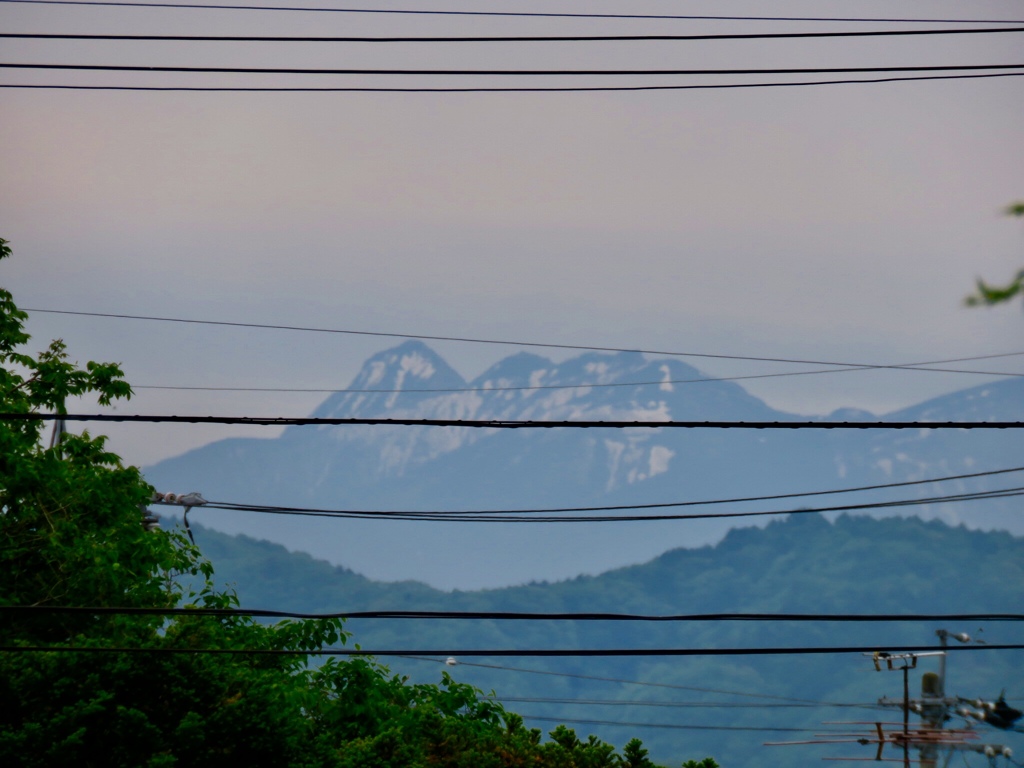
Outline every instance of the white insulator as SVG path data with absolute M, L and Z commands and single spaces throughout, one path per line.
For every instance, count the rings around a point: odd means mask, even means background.
M 993 757 L 996 755 L 996 751 L 994 747 L 990 745 L 986 745 L 984 749 L 984 754 L 988 757 Z
M 1003 747 L 1002 755 L 1008 759 L 1012 757 L 1013 752 L 1010 747 Z
M 453 666 L 457 664 L 457 660 L 453 657 L 448 657 L 445 662 L 445 664 L 449 666 Z
M 173 493 L 168 493 L 164 495 L 164 501 L 168 503 L 175 503 L 177 500 L 177 495 Z

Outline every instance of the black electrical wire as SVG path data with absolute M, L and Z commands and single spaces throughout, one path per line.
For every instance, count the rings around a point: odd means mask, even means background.
M 573 718 L 559 718 L 521 714 L 522 718 L 527 721 L 552 722 L 574 725 L 595 725 L 616 727 L 645 728 L 695 731 L 734 732 L 793 733 L 845 733 L 848 731 L 826 728 L 806 728 L 771 726 L 747 726 L 703 725 L 672 723 L 660 723 L 629 722 Z
M 489 509 L 465 510 L 384 511 L 362 510 L 336 510 L 248 505 L 256 508 L 269 509 L 285 509 L 295 511 L 334 512 L 357 513 L 370 515 L 385 514 L 425 514 L 452 515 L 523 514 L 589 512 L 719 505 L 831 495 L 924 485 L 1002 475 L 1024 471 L 1024 466 L 957 475 L 950 475 L 918 480 L 813 491 L 743 497 L 639 504 L 592 506 L 504 509 L 500 510 Z M 231 503 L 214 501 L 212 505 L 239 506 Z M 173 502 L 155 502 L 169 507 Z
M 264 36 L 242 35 L 78 34 L 34 33 L 12 33 L 0 32 L 0 38 L 20 39 L 128 41 L 234 42 L 309 43 L 427 43 L 576 42 L 691 41 L 869 37 L 890 36 L 918 36 L 1011 33 L 1024 32 L 1024 27 L 1000 27 L 994 28 L 907 30 L 879 30 L 844 32 L 807 32 L 677 35 L 601 35 L 489 36 L 342 36 Z
M 900 365 L 882 365 L 802 359 L 656 350 L 655 349 L 566 344 L 480 338 L 386 332 L 304 326 L 205 320 L 187 318 L 47 309 L 43 308 L 22 308 L 27 312 L 64 315 L 216 326 L 263 329 L 391 338 L 432 341 L 439 341 L 586 351 L 639 353 L 657 356 L 684 357 L 809 365 L 825 365 L 844 368 L 865 369 L 889 369 L 925 371 L 930 369 L 922 367 L 931 363 L 916 363 Z M 973 372 L 988 375 L 1020 376 L 1024 374 Z M 938 363 L 967 361 L 973 358 L 959 358 Z M 991 357 L 1014 356 L 1022 353 L 1007 353 Z M 941 372 L 965 372 L 945 369 Z M 988 355 L 972 359 L 988 359 Z
M 823 707 L 831 707 L 849 709 L 863 709 L 875 711 L 886 709 L 877 704 L 866 704 L 850 703 L 846 704 L 792 703 L 763 702 L 755 703 L 733 702 L 705 702 L 693 701 L 689 702 L 623 699 L 591 699 L 571 698 L 496 696 L 491 698 L 501 703 L 553 704 L 564 705 L 642 707 L 677 709 L 817 709 Z
M 103 413 L 93 414 L 69 413 L 0 413 L 0 421 L 48 421 L 176 423 L 197 423 L 264 426 L 357 425 L 428 426 L 506 429 L 599 428 L 623 429 L 630 428 L 743 429 L 795 430 L 802 429 L 828 430 L 835 429 L 917 429 L 934 430 L 957 429 L 1013 429 L 1024 427 L 1023 421 L 896 421 L 888 420 L 856 422 L 819 420 L 815 421 L 623 421 L 559 420 L 543 421 L 521 420 L 478 420 L 390 418 L 263 417 L 240 417 L 192 415 L 188 416 Z
M 342 649 L 334 648 L 310 650 L 249 648 L 196 648 L 163 646 L 154 648 L 124 647 L 0 645 L 0 652 L 42 652 L 160 654 L 262 655 L 271 656 L 346 656 L 350 657 L 418 655 L 456 657 L 550 657 L 554 658 L 589 657 L 710 657 L 771 656 L 895 653 L 994 651 L 1024 650 L 1024 644 L 992 644 L 975 646 L 877 646 L 711 648 L 656 648 L 556 649 L 452 649 L 443 650 L 399 649 Z
M 164 66 L 30 63 L 1 62 L 0 69 L 81 71 L 228 74 L 355 75 L 448 76 L 513 76 L 520 77 L 541 76 L 545 77 L 602 76 L 610 77 L 629 76 L 779 75 L 862 73 L 1006 70 L 1024 68 L 1023 64 L 898 66 L 882 67 L 828 67 L 713 69 L 601 70 L 549 70 L 387 69 L 346 68 L 342 69 L 263 67 Z
M 928 614 L 826 614 L 804 613 L 719 613 L 664 615 L 583 612 L 432 611 L 418 610 L 386 610 L 315 613 L 258 609 L 228 608 L 170 607 L 22 605 L 0 605 L 0 614 L 116 615 L 144 615 L 186 617 L 239 617 L 313 619 L 381 619 L 535 621 L 685 622 L 694 621 L 711 622 L 734 621 L 779 622 L 836 622 L 841 623 L 876 622 L 1024 621 L 1024 614 L 1014 613 Z
M 820 369 L 816 370 L 721 377 L 707 377 L 691 379 L 664 379 L 656 381 L 599 383 L 587 382 L 572 384 L 522 386 L 486 386 L 450 388 L 359 389 L 256 387 L 228 387 L 173 385 L 132 385 L 133 390 L 146 389 L 180 391 L 272 392 L 277 393 L 383 394 L 462 393 L 470 392 L 484 394 L 496 392 L 631 387 L 689 384 L 838 373 L 862 370 L 877 370 L 891 367 L 866 365 L 858 368 Z M 1014 352 L 917 363 L 907 363 L 894 367 L 902 369 L 932 371 L 940 370 L 933 368 L 915 368 L 921 366 L 1019 356 L 1024 352 Z M 945 372 L 1013 377 L 1024 377 L 1021 373 L 996 372 L 955 369 L 940 369 Z
M 521 714 L 519 715 L 526 721 L 552 722 L 568 724 L 585 725 L 596 725 L 620 727 L 665 729 L 694 731 L 739 732 L 804 733 L 848 733 L 847 730 L 824 728 L 809 728 L 764 726 L 697 725 L 693 724 L 628 722 L 573 718 L 559 718 Z
M 474 516 L 429 513 L 354 512 L 292 509 L 278 507 L 210 502 L 197 508 L 258 513 L 348 519 L 366 519 L 396 521 L 471 523 L 558 523 L 655 522 L 720 518 L 724 519 L 884 509 L 1024 496 L 1024 487 L 908 500 L 840 505 L 827 507 L 741 512 L 605 516 L 526 517 Z
M 405 660 L 424 661 L 443 664 L 447 666 L 462 666 L 499 671 L 583 680 L 591 682 L 609 683 L 642 687 L 648 687 L 735 696 L 768 701 L 772 703 L 712 703 L 707 706 L 736 707 L 793 707 L 806 708 L 819 707 L 842 708 L 860 708 L 885 711 L 887 707 L 880 704 L 856 704 L 787 697 L 777 695 L 666 683 L 599 676 L 476 662 L 466 662 L 450 657 L 446 659 L 414 656 L 402 656 Z M 515 701 L 516 699 L 502 697 L 502 701 Z M 638 703 L 626 700 L 621 703 L 628 704 Z
M 715 20 L 756 21 L 795 21 L 889 23 L 961 23 L 1022 24 L 1024 20 L 986 19 L 873 18 L 750 16 L 639 14 L 477 11 L 304 7 L 156 2 L 152 3 L 106 0 L 91 2 L 84 0 L 0 0 L 4 2 L 28 4 L 193 9 L 273 11 L 366 14 L 429 15 L 452 16 L 519 17 L 566 18 Z
M 584 382 L 573 384 L 521 386 L 486 386 L 455 388 L 360 389 L 314 388 L 189 386 L 185 385 L 132 385 L 133 390 L 145 389 L 171 391 L 300 393 L 309 394 L 380 394 L 469 393 L 488 394 L 498 392 L 637 387 L 736 381 L 755 379 L 789 377 L 820 374 L 829 374 L 865 370 L 880 370 L 881 366 L 866 366 L 862 368 L 824 369 L 819 370 L 690 379 L 666 379 L 655 381 L 598 383 L 594 382 Z M 945 372 L 1014 378 L 1024 377 L 1024 373 L 949 369 Z M 916 370 L 936 371 L 932 368 Z
M 820 701 L 744 691 L 736 691 L 649 681 L 640 681 L 618 678 L 510 666 L 458 660 L 452 657 L 446 659 L 415 656 L 401 656 L 400 658 L 417 661 L 425 661 L 444 664 L 448 666 L 462 666 L 523 674 L 531 674 L 616 684 L 728 695 L 765 700 L 788 702 L 821 706 L 846 706 L 840 703 Z
M 171 86 L 82 85 L 62 84 L 34 84 L 18 83 L 0 84 L 3 89 L 142 92 L 218 92 L 287 93 L 435 93 L 439 94 L 476 93 L 545 93 L 673 91 L 805 87 L 816 86 L 874 84 L 902 82 L 938 81 L 1018 77 L 1024 74 L 1017 72 L 998 73 L 871 78 L 806 81 L 667 85 L 529 87 L 329 87 Z

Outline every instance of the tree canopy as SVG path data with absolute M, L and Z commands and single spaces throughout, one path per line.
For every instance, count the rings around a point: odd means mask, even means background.
M 154 528 L 143 520 L 153 490 L 137 470 L 106 449 L 104 437 L 56 432 L 48 447 L 42 420 L 0 420 L 0 644 L 0 761 L 9 766 L 218 766 L 234 760 L 252 766 L 424 766 L 594 768 L 617 766 L 654 768 L 639 740 L 630 741 L 621 753 L 594 737 L 581 741 L 572 730 L 560 725 L 547 740 L 491 697 L 444 674 L 439 684 L 411 684 L 371 658 L 331 659 L 317 666 L 316 651 L 351 640 L 340 619 L 319 619 L 262 624 L 243 614 L 132 614 L 131 609 L 227 609 L 239 607 L 235 592 L 214 588 L 212 566 L 180 531 Z M 0 288 L 0 414 L 65 413 L 67 399 L 92 396 L 105 405 L 133 394 L 118 364 L 89 362 L 83 369 L 70 361 L 64 344 L 56 340 L 35 357 L 24 352 L 26 314 L 17 308 L 9 291 Z M 0 260 L 12 254 L 7 242 L 0 238 Z

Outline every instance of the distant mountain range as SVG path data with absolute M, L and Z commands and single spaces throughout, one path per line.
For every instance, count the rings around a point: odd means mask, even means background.
M 198 491 L 211 500 L 256 504 L 378 510 L 449 510 L 645 504 L 768 495 L 889 483 L 1006 468 L 1023 463 L 1024 435 L 1016 430 L 939 431 L 558 429 L 520 430 L 384 426 L 300 427 L 289 428 L 277 439 L 237 438 L 220 441 L 145 469 L 146 478 L 162 491 Z M 332 395 L 313 414 L 325 417 L 484 419 L 679 420 L 790 420 L 798 416 L 776 411 L 734 382 L 713 380 L 677 359 L 649 359 L 638 353 L 588 353 L 558 364 L 533 354 L 513 354 L 468 383 L 428 346 L 412 341 L 370 357 L 346 391 Z M 673 547 L 705 544 L 719 540 L 735 522 L 728 520 L 583 524 L 473 523 L 311 519 L 197 509 L 193 517 L 215 528 L 275 540 L 380 580 L 416 579 L 443 588 L 478 588 L 571 577 L 647 560 Z M 883 417 L 895 420 L 1024 420 L 1024 379 L 1011 379 L 956 392 Z M 1013 475 L 785 502 L 716 506 L 715 511 L 745 511 L 918 498 L 1024 485 Z M 917 515 L 1024 534 L 1017 498 L 913 507 Z M 875 415 L 850 408 L 831 415 L 842 420 L 875 419 Z

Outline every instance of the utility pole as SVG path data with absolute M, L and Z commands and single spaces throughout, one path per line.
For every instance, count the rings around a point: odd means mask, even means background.
M 979 738 L 970 725 L 960 729 L 943 730 L 945 723 L 955 714 L 967 720 L 974 719 L 1004 729 L 1010 728 L 1021 716 L 1020 712 L 1009 707 L 1002 696 L 996 703 L 947 696 L 948 681 L 947 674 L 948 640 L 952 638 L 963 644 L 971 643 L 972 638 L 966 633 L 954 633 L 940 628 L 936 633 L 944 650 L 933 654 L 939 656 L 939 670 L 937 674 L 929 672 L 922 675 L 920 699 L 910 699 L 907 681 L 905 676 L 903 701 L 898 702 L 882 697 L 878 704 L 885 706 L 900 706 L 904 713 L 904 733 L 907 731 L 908 712 L 912 710 L 920 715 L 922 720 L 921 737 L 916 742 L 921 768 L 937 768 L 941 750 L 981 753 L 987 757 L 990 765 L 994 766 L 998 757 L 1010 758 L 1012 754 L 1010 747 L 1000 744 L 971 743 L 970 739 Z M 876 670 L 881 668 L 876 658 Z
M 923 653 L 894 653 L 885 651 L 863 654 L 872 658 L 876 670 L 886 669 L 903 673 L 903 696 L 899 701 L 882 697 L 878 703 L 883 706 L 898 707 L 902 710 L 901 722 L 867 721 L 848 721 L 836 723 L 859 727 L 854 731 L 818 735 L 812 739 L 802 741 L 766 742 L 767 745 L 830 744 L 856 744 L 877 746 L 875 761 L 903 762 L 904 768 L 911 766 L 911 750 L 916 750 L 921 768 L 937 768 L 942 753 L 947 752 L 946 767 L 954 752 L 984 754 L 990 766 L 995 767 L 1000 756 L 1010 765 L 1012 752 L 1008 746 L 992 743 L 981 743 L 979 735 L 970 721 L 975 720 L 1009 731 L 1024 714 L 1008 705 L 1003 694 L 994 702 L 946 696 L 946 660 L 949 636 L 964 644 L 971 641 L 969 635 L 938 630 L 943 650 Z M 909 671 L 917 667 L 919 657 L 938 656 L 939 672 L 926 672 L 922 677 L 920 698 L 912 700 L 909 694 Z M 886 744 L 902 751 L 901 759 L 882 757 Z M 946 728 L 945 724 L 955 714 L 968 721 L 959 728 Z M 921 723 L 910 724 L 910 711 L 920 715 Z M 831 758 L 824 759 L 872 760 L 864 757 Z
M 951 637 L 965 644 L 971 642 L 971 637 L 965 633 L 951 633 L 944 629 L 938 629 L 935 634 L 939 637 L 941 647 L 945 650 L 948 646 L 948 639 Z M 939 688 L 938 695 L 944 697 L 946 690 L 946 656 L 944 655 L 940 658 L 939 681 Z

